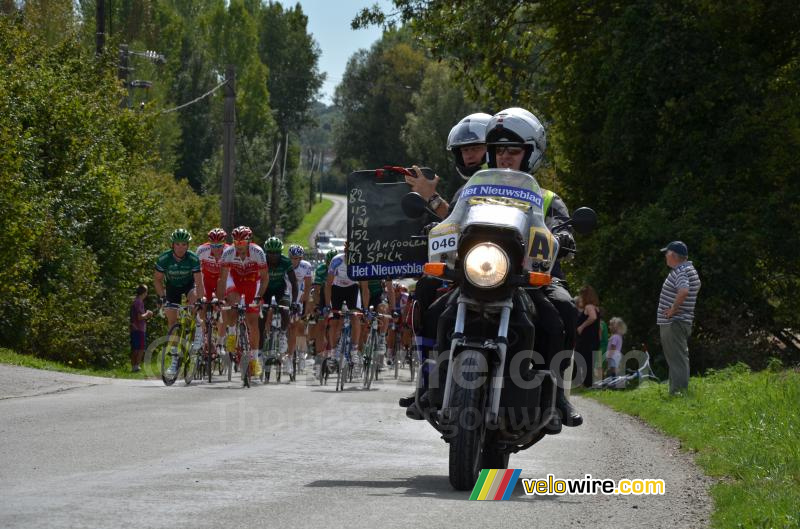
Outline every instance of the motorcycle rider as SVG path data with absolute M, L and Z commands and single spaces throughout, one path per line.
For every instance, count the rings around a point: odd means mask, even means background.
M 541 164 L 546 146 L 546 136 L 545 129 L 533 114 L 521 108 L 509 108 L 493 116 L 487 124 L 486 138 L 489 167 L 506 168 L 523 171 L 533 174 Z M 538 329 L 537 346 L 541 349 L 546 360 L 551 363 L 561 350 L 571 351 L 573 347 L 576 315 L 573 301 L 566 287 L 558 260 L 552 270 L 553 284 L 529 292 L 536 306 L 538 315 L 537 324 Z M 555 365 L 558 377 L 556 404 L 562 418 L 549 424 L 547 430 L 553 433 L 560 431 L 561 422 L 567 426 L 579 426 L 582 422 L 582 418 L 568 401 L 563 389 L 563 368 Z M 569 212 L 561 198 L 553 192 L 543 189 L 543 208 L 545 212 L 545 224 L 551 229 L 569 219 Z M 429 336 L 446 305 L 441 297 L 439 301 L 430 306 L 424 316 L 424 335 Z M 562 228 L 553 233 L 559 242 L 562 256 L 566 249 L 574 249 L 575 245 L 570 228 Z M 422 415 L 413 403 L 413 399 L 401 399 L 401 406 L 408 404 L 407 416 L 420 419 Z M 425 406 L 428 400 L 437 401 L 442 395 L 430 395 L 426 392 L 420 397 L 420 405 Z M 462 190 L 458 190 L 454 203 Z
M 529 291 L 538 312 L 537 326 L 543 331 L 544 336 L 537 340 L 546 360 L 552 363 L 560 351 L 573 351 L 576 322 L 576 311 L 573 299 L 569 293 L 560 264 L 560 258 L 576 248 L 571 227 L 554 228 L 570 219 L 569 211 L 561 198 L 551 191 L 542 188 L 545 223 L 559 243 L 559 253 L 551 273 L 553 281 L 550 285 Z M 546 146 L 546 133 L 538 118 L 525 109 L 514 107 L 502 111 L 495 115 L 487 126 L 487 150 L 490 167 L 513 169 L 533 174 L 541 164 Z M 557 407 L 561 414 L 562 423 L 566 426 L 579 426 L 584 420 L 567 399 L 563 386 L 563 367 L 550 365 L 557 373 Z

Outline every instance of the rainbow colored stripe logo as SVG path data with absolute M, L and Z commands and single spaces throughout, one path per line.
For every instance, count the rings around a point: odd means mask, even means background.
M 521 469 L 483 469 L 470 496 L 469 500 L 509 500 L 521 473 Z

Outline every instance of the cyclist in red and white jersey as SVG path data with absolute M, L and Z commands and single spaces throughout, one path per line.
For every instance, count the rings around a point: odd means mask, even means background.
M 222 266 L 217 291 L 217 298 L 226 300 L 229 305 L 237 305 L 242 295 L 247 307 L 246 320 L 253 358 L 258 358 L 259 331 L 258 327 L 259 313 L 259 306 L 251 306 L 254 301 L 260 300 L 269 284 L 268 267 L 265 253 L 261 247 L 251 242 L 253 234 L 249 227 L 241 226 L 232 230 L 233 245 L 226 248 L 222 255 Z M 232 332 L 231 328 L 235 323 L 237 315 L 234 311 L 227 311 L 225 321 L 228 326 L 228 332 Z
M 230 246 L 225 241 L 227 234 L 223 228 L 214 228 L 207 233 L 208 241 L 197 247 L 196 254 L 200 260 L 203 282 L 205 299 L 210 301 L 215 298 L 222 266 L 222 257 L 224 250 Z M 222 344 L 224 336 L 224 324 L 221 318 L 217 325 L 218 329 L 218 345 Z M 205 320 L 205 306 L 201 312 L 201 318 Z
M 201 263 L 201 269 L 203 277 L 204 293 L 206 299 L 211 300 L 216 294 L 219 279 L 222 266 L 222 257 L 224 250 L 231 246 L 225 242 L 227 234 L 223 228 L 215 228 L 208 232 L 208 241 L 198 246 L 196 252 Z

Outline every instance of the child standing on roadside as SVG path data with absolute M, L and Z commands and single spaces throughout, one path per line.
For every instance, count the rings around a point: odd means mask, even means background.
M 607 353 L 607 376 L 616 376 L 620 375 L 620 364 L 622 357 L 622 353 L 623 337 L 627 330 L 625 322 L 620 317 L 613 317 L 609 322 L 609 330 L 612 335 L 609 339 Z

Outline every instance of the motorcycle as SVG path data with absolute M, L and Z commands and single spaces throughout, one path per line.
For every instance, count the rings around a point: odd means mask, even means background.
M 449 445 L 449 477 L 451 485 L 458 490 L 472 490 L 483 468 L 507 469 L 510 454 L 529 448 L 545 437 L 544 428 L 556 413 L 556 379 L 541 356 L 534 352 L 536 309 L 526 289 L 540 288 L 551 283 L 551 272 L 559 252 L 559 241 L 546 226 L 541 187 L 530 174 L 508 169 L 489 169 L 476 172 L 465 185 L 452 213 L 446 219 L 432 225 L 428 234 L 428 259 L 423 273 L 451 281 L 456 285 L 446 296 L 446 306 L 438 322 L 437 342 L 443 351 L 437 358 L 424 360 L 429 364 L 427 406 L 421 405 L 422 384 L 417 386 L 416 404 L 426 419 Z M 553 230 L 569 225 L 580 233 L 591 231 L 597 222 L 595 212 L 588 208 L 578 208 L 568 221 Z M 412 218 L 435 214 L 417 193 L 409 193 L 402 200 L 403 213 Z

